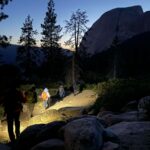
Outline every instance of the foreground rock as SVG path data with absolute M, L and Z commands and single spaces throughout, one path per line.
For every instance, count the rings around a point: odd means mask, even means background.
M 104 130 L 102 126 L 99 122 L 98 119 L 94 118 L 90 117 L 92 118 L 83 118 L 75 120 L 69 123 L 65 126 L 64 127 L 64 138 L 66 149 L 67 150 L 98 150 L 102 147 L 103 143 L 103 134 Z
M 55 121 L 59 121 L 68 120 L 69 118 L 76 117 L 82 115 L 83 109 L 90 107 L 95 101 L 96 99 L 95 95 L 96 93 L 94 91 L 90 90 L 85 90 L 80 93 L 79 93 L 75 96 L 72 94 L 71 94 L 67 96 L 62 100 L 60 101 L 56 101 L 56 103 L 47 109 L 45 110 L 43 106 L 43 102 L 41 101 L 36 102 L 38 103 L 33 104 L 25 103 L 23 107 L 23 111 L 20 118 L 21 123 L 20 130 L 21 132 L 29 126 L 39 124 L 46 124 Z M 0 142 L 5 143 L 9 141 L 9 139 L 7 129 L 7 125 L 6 118 L 4 118 L 0 125 Z
M 110 126 L 120 122 L 126 121 L 130 122 L 139 120 L 138 115 L 139 114 L 138 111 L 131 111 L 119 114 L 113 114 L 113 112 L 107 111 L 105 112 L 101 112 L 96 116 L 99 118 L 105 121 L 108 126 Z
M 19 150 L 43 150 L 47 149 L 64 150 L 62 149 L 69 150 L 98 150 L 102 149 L 104 144 L 107 145 L 104 143 L 110 141 L 114 143 L 118 143 L 118 139 L 116 135 L 113 133 L 104 129 L 102 120 L 99 120 L 97 117 L 93 116 L 86 115 L 86 116 L 77 117 L 70 119 L 66 121 L 57 121 L 46 124 L 38 124 L 30 126 L 23 131 L 20 136 L 20 137 L 16 143 L 16 149 Z M 113 145 L 118 146 L 118 144 L 110 144 Z M 107 146 L 108 148 L 108 143 Z
M 150 121 L 146 121 L 148 122 L 122 122 L 118 124 L 112 126 L 107 129 L 113 132 L 119 137 L 120 141 L 120 149 L 118 150 L 149 150 L 150 148 Z
M 0 150 L 10 150 L 12 149 L 8 146 L 4 144 L 0 144 Z
M 140 122 L 136 121 L 130 122 L 121 122 L 104 129 L 104 120 L 100 120 L 98 117 L 87 115 L 83 115 L 85 116 L 77 117 L 73 118 L 66 121 L 57 121 L 46 124 L 39 124 L 30 126 L 21 133 L 20 138 L 16 142 L 16 146 L 15 150 L 44 150 L 48 149 L 61 150 L 117 150 L 115 149 L 121 150 L 125 150 L 129 149 L 134 150 L 150 150 L 150 121 L 144 121 Z M 9 147 L 4 145 L 0 146 L 1 150 L 9 150 Z
M 38 144 L 31 149 L 32 150 L 49 150 L 47 149 L 52 150 L 65 150 L 64 146 L 65 148 L 65 146 L 63 141 L 58 139 L 52 139 L 48 140 Z

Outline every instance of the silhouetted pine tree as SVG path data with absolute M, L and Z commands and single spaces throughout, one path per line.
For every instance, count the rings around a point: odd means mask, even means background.
M 20 67 L 22 71 L 25 76 L 25 77 L 29 78 L 34 74 L 31 74 L 35 72 L 36 65 L 37 67 L 36 60 L 38 54 L 38 50 L 34 47 L 36 45 L 36 41 L 34 37 L 37 33 L 37 31 L 35 30 L 33 30 L 33 24 L 32 26 L 33 20 L 33 18 L 32 20 L 29 14 L 25 20 L 25 24 L 24 22 L 22 29 L 21 27 L 22 33 L 20 37 L 19 42 L 22 45 L 18 48 L 17 53 L 17 62 Z
M 49 0 L 48 5 L 48 6 L 45 18 L 44 17 L 44 22 L 41 26 L 43 30 L 41 34 L 43 35 L 41 41 L 41 46 L 45 57 L 45 61 L 43 65 L 44 66 L 45 74 L 46 75 L 47 73 L 49 77 L 52 78 L 58 78 L 60 75 L 62 71 L 62 60 L 63 58 L 62 51 L 58 42 L 62 36 L 61 37 L 60 33 L 62 29 L 60 26 L 61 25 L 56 25 L 57 22 L 56 21 L 57 16 L 55 12 L 54 5 L 54 4 L 53 0 Z
M 0 21 L 2 21 L 4 19 L 8 18 L 8 15 L 3 12 L 2 11 L 2 10 L 4 7 L 6 5 L 11 1 L 13 0 L 0 0 Z
M 5 5 L 6 5 L 11 1 L 13 0 L 0 0 L 0 22 L 5 19 L 8 18 L 8 15 L 3 12 L 2 11 Z M 8 47 L 8 45 L 10 41 L 8 41 L 12 38 L 10 36 L 8 39 L 8 37 L 4 35 L 0 35 L 0 47 L 4 47 L 4 49 L 7 45 Z
M 11 1 L 13 0 L 0 0 L 0 22 L 5 19 L 8 18 L 8 15 L 3 12 L 2 11 L 5 5 L 6 5 Z M 0 47 L 4 47 L 3 48 L 7 47 L 10 41 L 11 37 L 8 38 L 8 37 L 4 35 L 0 35 Z M 2 59 L 2 55 L 0 54 L 0 64 L 3 64 L 3 61 L 1 59 Z
M 82 38 L 84 34 L 88 28 L 87 29 L 86 25 L 89 20 L 87 18 L 86 11 L 81 11 L 79 8 L 76 12 L 72 13 L 71 17 L 69 21 L 67 19 L 66 22 L 65 30 L 66 28 L 66 33 L 69 33 L 70 35 L 70 36 L 69 40 L 65 42 L 65 44 L 71 46 L 75 51 L 74 55 L 73 53 L 72 62 L 72 82 L 75 86 L 76 82 L 76 80 L 78 80 L 81 68 L 80 70 L 80 68 L 78 62 L 78 49 Z
M 60 26 L 61 25 L 56 25 L 56 20 L 57 16 L 55 12 L 54 5 L 54 4 L 53 0 L 50 0 L 48 3 L 48 9 L 46 13 L 46 15 L 44 19 L 44 23 L 42 25 L 41 23 L 42 30 L 43 28 L 42 35 L 43 35 L 41 40 L 42 44 L 41 45 L 44 51 L 44 54 L 48 57 L 49 54 L 50 56 L 52 52 L 53 54 L 53 49 L 59 48 L 59 44 L 58 41 L 59 41 L 61 37 L 60 33 L 62 29 Z

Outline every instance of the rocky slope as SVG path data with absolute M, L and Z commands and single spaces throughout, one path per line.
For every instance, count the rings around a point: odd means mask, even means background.
M 146 120 L 146 110 L 147 106 L 150 106 L 150 95 L 140 99 L 139 103 L 131 102 L 123 108 L 123 112 L 119 114 L 115 114 L 107 110 L 100 111 L 97 116 L 89 115 L 84 115 L 80 114 L 77 118 L 77 115 L 71 117 L 66 120 L 63 120 L 51 122 L 42 122 L 38 124 L 34 124 L 29 126 L 23 130 L 20 136 L 15 145 L 15 150 L 44 150 L 46 149 L 65 150 L 122 150 L 132 149 L 133 150 L 146 150 L 150 149 L 150 121 Z M 0 144 L 0 150 L 12 150 L 11 145 L 7 144 Z M 80 96 L 82 97 L 88 93 L 92 93 L 90 91 L 82 92 L 83 95 L 78 95 L 78 99 Z M 133 111 L 129 105 L 135 105 L 138 109 Z M 87 99 L 93 99 L 93 94 L 88 95 Z M 54 109 L 49 109 L 45 112 L 49 112 Z M 58 104 L 60 103 L 57 103 L 56 107 L 59 111 Z M 78 102 L 76 98 L 77 105 L 78 107 L 79 100 Z M 64 103 L 68 102 L 65 98 Z M 44 113 L 41 114 L 41 118 Z M 53 108 L 55 108 L 54 104 Z M 71 101 L 71 99 L 68 100 Z
M 103 14 L 92 26 L 87 32 L 84 37 L 81 43 L 80 50 L 84 47 L 87 53 L 92 54 L 98 53 L 108 49 L 111 45 L 116 35 L 117 35 L 118 39 L 120 43 L 134 36 L 144 32 L 150 31 L 150 12 L 143 12 L 141 6 L 132 6 L 134 7 L 120 8 L 113 9 Z
M 76 95 L 71 94 L 67 96 L 63 99 L 59 101 L 55 101 L 54 105 L 45 110 L 43 106 L 43 103 L 44 102 L 40 101 L 34 105 L 34 104 L 25 103 L 23 107 L 23 112 L 22 112 L 20 120 L 21 120 L 21 125 L 20 130 L 22 131 L 29 126 L 35 124 L 40 124 L 52 122 L 58 120 L 65 120 L 72 117 L 80 116 L 82 113 L 83 109 L 88 107 L 92 105 L 95 102 L 96 98 L 96 93 L 90 90 L 84 90 L 83 92 Z M 1 121 L 0 119 L 0 142 L 7 141 L 9 140 L 7 130 L 7 126 L 5 118 Z M 31 116 L 32 113 L 32 118 Z

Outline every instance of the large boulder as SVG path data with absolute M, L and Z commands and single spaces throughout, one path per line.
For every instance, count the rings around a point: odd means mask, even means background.
M 130 122 L 135 121 L 139 120 L 138 119 L 138 111 L 129 111 L 131 112 L 127 112 L 119 114 L 107 113 L 103 115 L 100 114 L 100 116 L 98 113 L 97 117 L 105 121 L 108 126 L 110 126 L 117 123 L 125 121 L 132 121 Z
M 139 100 L 138 107 L 138 111 L 141 112 L 148 112 L 150 108 L 150 96 L 146 96 L 144 97 Z
M 8 146 L 4 144 L 1 144 L 0 142 L 0 150 L 10 150 L 12 149 Z
M 120 149 L 118 150 L 128 150 L 126 149 L 135 150 L 149 150 L 150 148 L 150 122 L 146 121 L 148 122 L 122 122 L 107 128 L 109 130 L 113 132 L 119 137 L 120 141 Z
M 58 139 L 51 139 L 44 141 L 34 146 L 31 150 L 65 150 L 64 146 L 64 142 Z
M 51 122 L 47 124 L 43 124 L 33 125 L 28 127 L 21 133 L 20 138 L 16 140 L 15 149 L 18 150 L 22 149 L 23 150 L 38 150 L 51 149 L 60 150 L 58 149 L 64 150 L 62 149 L 69 150 L 98 150 L 102 148 L 106 141 L 107 142 L 114 142 L 110 144 L 106 144 L 105 148 L 108 148 L 112 146 L 110 145 L 114 145 L 114 147 L 119 146 L 118 142 L 120 142 L 117 136 L 112 132 L 104 128 L 105 124 L 106 123 L 102 120 L 97 118 L 96 116 L 84 115 L 85 116 L 71 118 L 65 121 L 59 121 Z M 116 144 L 118 145 L 114 144 L 113 143 L 118 143 Z
M 143 13 L 141 6 L 134 6 L 130 7 L 124 8 L 119 8 L 113 9 L 103 14 L 92 26 L 87 32 L 82 40 L 80 49 L 82 49 L 82 45 L 84 47 L 86 47 L 86 52 L 90 54 L 93 54 L 101 52 L 108 49 L 111 45 L 116 35 L 118 36 L 118 39 L 120 43 L 134 36 L 147 31 L 150 31 L 150 12 L 147 12 Z
M 40 131 L 42 130 L 45 125 L 46 124 L 40 124 L 36 125 L 33 125 L 26 128 L 21 134 L 17 142 L 17 146 L 16 144 L 17 150 L 27 150 L 29 149 L 36 144 L 36 138 L 35 138 Z
M 144 97 L 139 100 L 138 107 L 138 116 L 139 120 L 150 120 L 150 96 L 146 96 Z
M 62 114 L 63 117 L 66 121 L 66 119 L 78 116 L 81 116 L 82 115 L 83 107 L 63 107 L 65 108 L 61 108 L 57 111 L 61 114 Z
M 39 115 L 37 115 L 33 117 L 29 120 L 29 125 L 38 124 L 45 123 L 49 123 L 50 122 L 63 120 L 63 116 L 57 111 L 59 110 L 52 109 L 51 110 L 47 110 Z
M 62 129 L 64 133 L 64 137 L 65 147 L 66 150 L 99 150 L 103 145 L 103 134 L 104 130 L 102 125 L 100 123 L 98 119 L 93 117 L 84 117 L 86 118 L 77 119 L 70 122 Z
M 105 144 L 104 142 L 104 145 L 102 149 L 103 150 L 118 150 L 119 148 L 119 144 L 110 142 L 106 142 Z
M 38 143 L 54 138 L 52 139 L 57 138 L 59 137 L 58 130 L 66 124 L 64 121 L 55 121 L 50 123 L 49 123 L 44 126 L 41 130 L 41 131 L 37 133 L 36 138 L 36 142 Z

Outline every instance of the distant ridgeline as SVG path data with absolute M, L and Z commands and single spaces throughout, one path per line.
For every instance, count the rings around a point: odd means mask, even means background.
M 16 64 L 16 54 L 18 46 L 19 45 L 10 45 L 4 48 L 0 47 L 0 51 L 1 59 L 4 63 L 9 64 Z
M 8 64 L 16 64 L 16 58 L 17 50 L 19 46 L 20 45 L 15 45 L 12 44 L 8 45 L 8 46 L 4 48 L 0 47 L 0 51 L 1 59 L 3 62 L 3 63 Z M 39 47 L 34 47 L 34 49 L 38 49 L 40 53 L 38 56 L 39 56 L 38 59 L 39 60 L 40 58 L 40 61 L 37 62 L 42 62 L 43 60 L 43 54 L 40 50 L 42 49 Z M 64 55 L 68 56 L 68 57 L 72 55 L 72 54 L 69 50 L 65 49 L 63 49 L 64 53 Z

